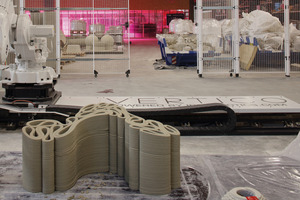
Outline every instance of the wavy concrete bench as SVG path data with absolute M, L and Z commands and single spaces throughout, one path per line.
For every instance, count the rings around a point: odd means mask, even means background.
M 73 117 L 68 118 L 64 124 L 54 120 L 37 120 L 28 122 L 23 129 L 23 186 L 27 191 L 34 192 L 52 193 L 55 191 L 65 191 L 73 187 L 79 178 L 86 174 L 100 172 L 108 172 L 117 174 L 125 178 L 129 185 L 130 189 L 139 191 L 144 194 L 158 195 L 169 194 L 171 189 L 180 188 L 180 134 L 178 130 L 168 125 L 164 125 L 158 121 L 148 120 L 132 115 L 123 108 L 113 104 L 100 103 L 89 105 L 84 107 Z

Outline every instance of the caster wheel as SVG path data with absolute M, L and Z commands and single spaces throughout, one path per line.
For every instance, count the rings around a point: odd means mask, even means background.
M 127 78 L 129 77 L 130 71 L 131 70 L 127 70 L 125 73 Z
M 234 75 L 236 76 L 237 79 L 239 76 L 239 74 Z
M 98 77 L 98 73 L 95 69 L 94 71 L 94 77 L 97 78 Z
M 286 75 L 286 77 L 290 78 L 290 75 Z
M 202 74 L 197 75 L 200 77 L 198 78 L 202 78 Z
M 234 74 L 230 73 L 230 77 L 234 76 L 232 75 Z

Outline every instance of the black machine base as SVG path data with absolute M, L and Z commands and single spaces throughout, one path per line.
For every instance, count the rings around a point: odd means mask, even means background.
M 25 100 L 37 102 L 53 101 L 53 100 L 58 98 L 59 94 L 61 97 L 61 93 L 56 92 L 54 88 L 54 84 L 45 84 L 41 85 L 37 84 L 2 84 L 2 86 L 5 90 L 5 95 L 1 98 L 5 101 L 10 101 Z

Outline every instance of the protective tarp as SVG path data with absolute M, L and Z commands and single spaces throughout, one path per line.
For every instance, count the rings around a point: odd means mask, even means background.
M 203 22 L 203 50 L 205 51 L 209 51 L 222 52 L 223 49 L 221 44 L 220 42 L 222 38 L 222 31 L 221 22 L 215 19 L 204 19 Z
M 291 48 L 292 46 L 293 51 L 298 52 L 300 52 L 300 30 L 299 30 L 292 24 L 291 23 L 289 28 L 290 30 L 290 41 L 292 45 Z
M 281 152 L 281 156 L 285 156 L 296 160 L 300 161 L 300 133 L 299 133 L 296 139 L 295 139 Z
M 300 36 L 297 36 L 295 40 L 294 39 L 293 47 L 293 51 L 298 52 L 300 52 Z
M 240 28 L 241 34 L 242 36 L 246 36 L 255 37 L 257 40 L 259 44 L 260 49 L 264 50 L 275 51 L 280 51 L 283 49 L 284 33 L 284 28 L 278 18 L 273 16 L 269 13 L 264 11 L 259 10 L 255 10 L 248 14 L 247 13 L 243 13 L 243 19 L 241 19 Z
M 173 51 L 196 51 L 197 49 L 197 36 L 194 34 L 163 34 L 165 35 L 161 35 L 165 38 L 168 48 Z
M 284 32 L 284 29 L 281 23 L 278 18 L 273 16 L 269 13 L 264 11 L 259 10 L 255 10 L 248 14 L 247 13 L 243 13 L 243 18 L 246 22 L 242 24 L 245 25 L 241 27 L 241 34 L 243 35 L 258 36 L 267 33 L 274 33 L 280 35 Z
M 260 50 L 271 51 L 282 51 L 284 48 L 284 28 L 278 18 L 273 16 L 269 13 L 264 11 L 259 10 L 255 10 L 250 13 L 243 13 L 243 18 L 239 19 L 239 25 L 240 33 L 242 37 L 247 37 L 256 38 L 258 42 Z M 300 31 L 292 24 L 290 24 L 290 40 L 293 51 L 300 52 Z M 220 21 L 221 28 L 222 32 L 222 37 L 224 38 L 232 35 L 232 28 L 234 20 L 225 19 L 225 20 Z
M 287 157 L 265 156 L 247 156 L 243 155 L 235 156 L 224 155 L 220 156 L 208 156 L 202 155 L 196 156 L 183 156 L 182 168 L 188 167 L 193 169 L 203 175 L 203 180 L 209 184 L 209 193 L 207 199 L 210 200 L 222 199 L 225 194 L 235 188 L 240 187 L 248 187 L 258 190 L 267 200 L 291 200 L 300 199 L 300 187 L 299 189 L 300 181 L 300 162 Z
M 175 19 L 171 21 L 169 25 L 169 32 L 177 34 L 187 34 L 194 33 L 194 23 L 190 20 Z
M 169 24 L 169 31 L 170 33 L 174 33 L 175 31 L 175 25 L 178 23 L 179 19 L 173 19 Z

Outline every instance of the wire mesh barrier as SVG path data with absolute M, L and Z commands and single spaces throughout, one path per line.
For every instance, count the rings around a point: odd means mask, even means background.
M 163 34 L 168 32 L 168 28 L 169 24 L 173 18 L 176 18 L 189 19 L 189 10 L 184 9 L 182 10 L 130 10 L 130 33 L 131 33 L 130 37 L 133 38 L 155 38 L 156 34 Z
M 250 57 L 251 57 L 248 63 L 248 68 L 241 70 L 247 72 L 287 72 L 286 57 L 286 51 L 290 51 L 285 49 L 286 45 L 286 40 L 285 35 L 289 34 L 285 28 L 285 24 L 289 25 L 289 22 L 284 20 L 284 5 L 271 0 L 260 1 L 257 0 L 253 1 L 243 1 L 240 6 L 240 21 L 241 19 L 240 27 L 241 41 L 242 45 L 240 50 L 245 58 L 247 53 L 242 51 L 252 45 L 255 50 Z M 282 10 L 283 18 L 279 19 L 277 14 L 279 10 Z M 290 57 L 294 61 L 295 57 Z
M 291 0 L 289 1 L 290 5 L 289 7 L 290 21 L 290 32 L 291 42 L 290 40 L 291 46 L 291 72 L 300 72 L 300 2 L 297 0 Z M 275 16 L 280 15 L 282 15 L 280 11 L 278 13 L 274 13 Z
M 234 38 L 234 25 L 233 21 L 234 13 L 234 5 L 232 1 L 197 1 L 197 8 L 198 12 L 197 16 L 198 44 L 198 70 L 199 76 L 202 76 L 202 73 L 209 72 L 233 72 L 234 58 L 235 56 L 234 51 L 234 47 L 232 41 Z
M 25 12 L 30 15 L 34 24 L 50 24 L 55 26 L 55 29 L 59 31 L 48 46 L 51 47 L 55 44 L 52 52 L 48 58 L 47 65 L 56 68 L 57 74 L 64 73 L 95 74 L 107 74 L 124 73 L 130 71 L 130 45 L 128 23 L 129 25 L 129 4 L 128 0 L 89 0 L 85 1 L 57 0 L 44 1 L 40 0 L 20 0 L 20 5 L 24 5 Z
M 300 39 L 299 22 L 300 16 L 299 5 L 299 1 L 295 0 L 286 1 L 258 0 L 248 0 L 244 1 L 240 0 L 198 0 L 197 4 L 198 44 L 199 48 L 198 69 L 200 77 L 203 72 L 222 72 L 230 70 L 236 74 L 254 72 L 279 72 L 289 76 L 291 72 L 300 72 Z
M 200 76 L 207 72 L 217 72 L 234 74 L 254 72 L 279 72 L 289 76 L 291 72 L 300 72 L 300 66 L 300 13 L 298 0 L 283 1 L 279 0 L 197 0 L 196 13 L 196 20 L 197 40 L 195 35 L 190 37 L 178 36 L 178 40 L 180 39 L 191 45 L 187 52 L 193 51 L 194 55 L 190 54 L 185 56 L 198 57 L 198 72 Z M 56 30 L 56 37 L 48 41 L 48 46 L 52 50 L 48 58 L 47 65 L 56 68 L 57 73 L 87 73 L 92 74 L 121 73 L 130 72 L 130 37 L 141 38 L 153 37 L 157 33 L 164 33 L 166 25 L 170 23 L 168 14 L 186 19 L 188 15 L 188 10 L 129 10 L 129 0 L 88 0 L 84 1 L 76 0 L 13 0 L 20 5 L 15 8 L 30 15 L 34 24 L 54 25 Z M 169 57 L 169 62 L 173 63 L 173 57 Z M 177 64 L 181 57 L 176 58 Z

